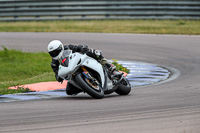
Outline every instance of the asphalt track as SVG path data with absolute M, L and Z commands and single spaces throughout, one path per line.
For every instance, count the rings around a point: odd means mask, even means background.
M 104 56 L 110 59 L 115 58 L 120 60 L 139 61 L 162 65 L 172 67 L 177 69 L 182 73 L 177 79 L 164 83 L 150 86 L 133 88 L 131 94 L 127 96 L 119 96 L 115 94 L 107 96 L 104 99 L 98 100 L 93 99 L 88 96 L 54 98 L 43 100 L 34 100 L 0 104 L 0 132 L 27 133 L 27 132 L 34 133 L 42 132 L 52 133 L 56 132 L 63 133 L 69 132 L 70 133 L 89 132 L 102 133 L 102 132 L 117 133 L 200 133 L 200 71 L 200 36 L 161 35 L 116 34 L 103 34 L 81 33 L 0 33 L 0 44 L 9 48 L 20 49 L 24 51 L 29 51 L 33 52 L 40 51 L 46 51 L 47 44 L 54 39 L 59 39 L 64 43 L 83 44 L 87 44 L 92 48 L 102 50 Z

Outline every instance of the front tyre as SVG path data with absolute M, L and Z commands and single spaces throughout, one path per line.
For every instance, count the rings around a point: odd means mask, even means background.
M 131 90 L 131 86 L 128 80 L 124 77 L 119 84 L 119 85 L 115 92 L 120 95 L 128 95 L 129 94 Z
M 93 86 L 86 77 L 82 76 L 81 72 L 80 74 L 77 74 L 75 78 L 75 79 L 78 85 L 79 84 L 81 86 L 84 91 L 92 97 L 96 99 L 100 99 L 104 97 L 104 92 L 101 86 L 100 85 L 96 86 Z

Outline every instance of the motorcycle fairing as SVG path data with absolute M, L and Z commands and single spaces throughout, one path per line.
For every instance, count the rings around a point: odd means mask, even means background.
M 102 65 L 95 60 L 95 59 L 89 57 L 85 57 L 87 58 L 82 64 L 82 65 L 87 67 L 97 72 L 97 74 L 98 72 L 101 78 L 101 84 L 102 86 L 100 87 L 103 87 L 105 82 L 105 79 L 103 70 Z
M 73 74 L 80 66 L 81 65 L 85 66 L 95 71 L 99 74 L 101 79 L 101 84 L 103 88 L 105 81 L 105 79 L 103 69 L 101 64 L 94 59 L 90 57 L 85 54 L 84 55 L 79 53 L 70 53 L 68 56 L 67 60 L 69 60 L 69 62 L 68 66 L 59 65 L 59 69 L 58 73 L 59 77 L 64 78 L 62 79 L 67 79 L 67 77 L 65 76 Z

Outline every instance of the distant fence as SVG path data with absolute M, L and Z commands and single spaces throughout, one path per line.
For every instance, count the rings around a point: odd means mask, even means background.
M 200 0 L 0 0 L 0 21 L 7 21 L 30 20 L 65 20 L 74 19 L 72 20 L 81 19 L 200 19 Z

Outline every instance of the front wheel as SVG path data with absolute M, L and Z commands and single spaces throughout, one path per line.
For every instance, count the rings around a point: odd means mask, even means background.
M 131 90 L 131 86 L 128 80 L 124 77 L 119 84 L 119 85 L 115 92 L 120 95 L 128 95 L 129 94 Z
M 78 85 L 79 84 L 82 88 L 82 89 L 92 97 L 98 99 L 100 99 L 104 97 L 104 92 L 101 86 L 99 85 L 94 85 L 91 83 L 90 82 L 86 77 L 82 76 L 81 72 L 80 74 L 77 74 L 75 78 L 75 79 Z

